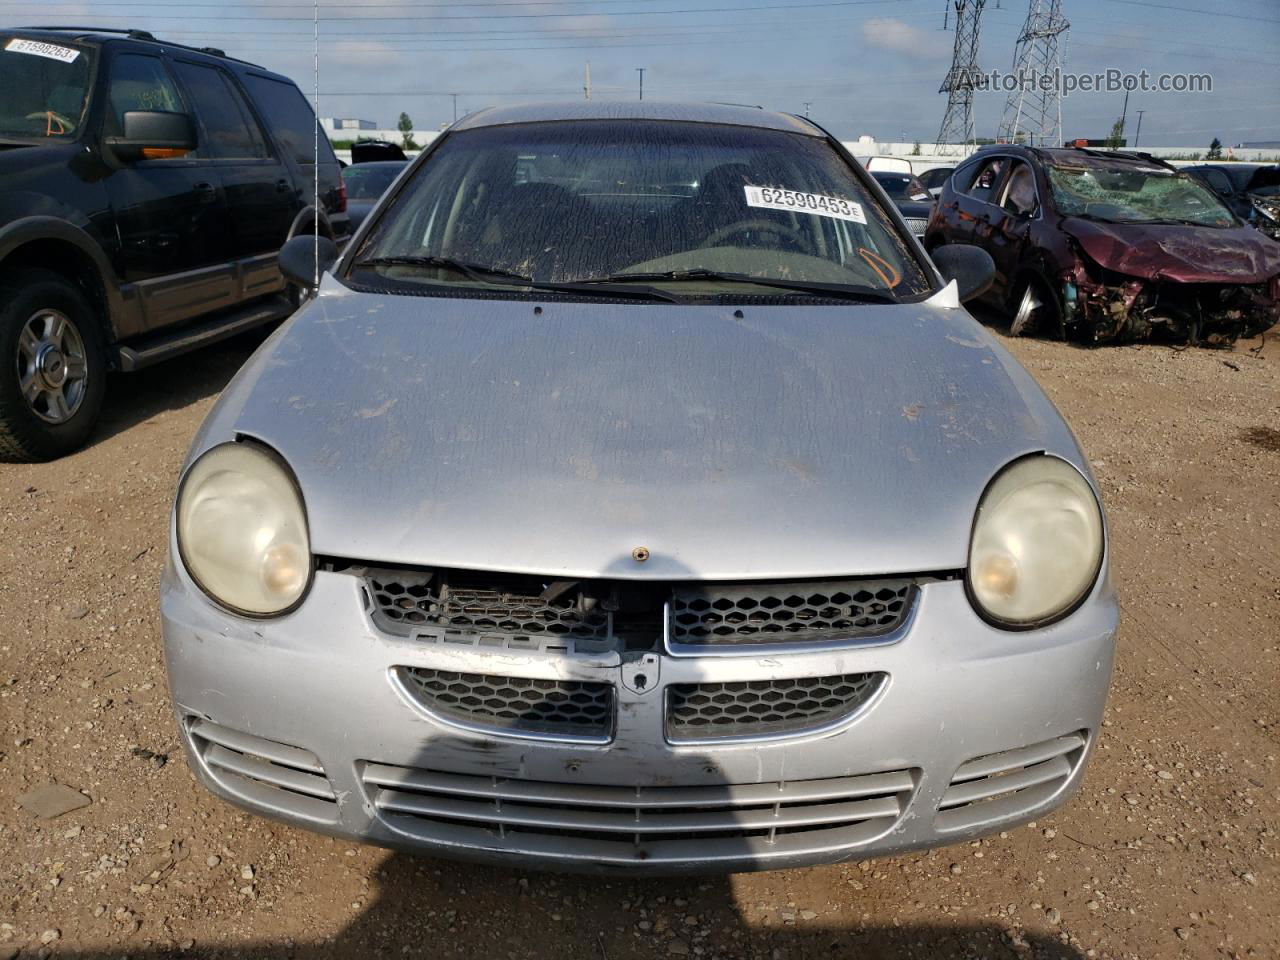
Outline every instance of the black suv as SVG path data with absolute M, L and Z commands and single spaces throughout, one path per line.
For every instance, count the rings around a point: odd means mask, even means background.
M 308 101 L 291 80 L 209 48 L 196 49 L 160 41 L 143 31 L 43 27 L 0 31 L 0 460 L 39 460 L 57 457 L 84 444 L 101 409 L 107 370 L 132 371 L 239 331 L 288 316 L 298 298 L 277 270 L 276 251 L 294 234 L 318 232 L 341 243 L 349 232 L 340 167 L 323 132 L 316 164 L 317 123 Z M 319 211 L 312 201 L 319 176 Z

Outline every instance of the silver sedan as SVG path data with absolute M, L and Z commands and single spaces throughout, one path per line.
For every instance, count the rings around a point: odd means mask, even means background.
M 545 868 L 645 873 L 764 869 L 860 858 L 964 841 L 1047 813 L 1074 792 L 1095 743 L 1111 672 L 1117 613 L 1097 485 L 1072 433 L 1036 383 L 961 306 L 991 283 L 991 259 L 970 246 L 943 247 L 929 261 L 883 193 L 831 136 L 804 119 L 739 108 L 641 103 L 575 103 L 489 110 L 456 123 L 396 182 L 343 253 L 307 237 L 281 250 L 281 269 L 298 284 L 323 275 L 314 296 L 262 346 L 231 383 L 197 435 L 180 478 L 161 602 L 169 682 L 189 763 L 206 788 L 250 811 L 331 834 L 429 854 Z

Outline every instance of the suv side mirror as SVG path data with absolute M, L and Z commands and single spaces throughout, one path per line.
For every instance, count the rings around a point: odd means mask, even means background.
M 181 157 L 196 148 L 197 142 L 192 118 L 188 114 L 157 111 L 126 111 L 123 115 L 123 136 L 106 137 L 106 144 L 121 160 L 132 161 L 147 159 L 164 159 Z
M 278 266 L 285 279 L 307 291 L 315 290 L 315 277 L 324 273 L 332 267 L 339 257 L 339 249 L 331 239 L 322 235 L 318 238 L 311 234 L 302 234 L 289 239 L 281 248 L 278 257 Z
M 946 244 L 933 249 L 931 256 L 935 266 L 946 282 L 956 280 L 960 302 L 967 302 L 984 294 L 991 286 L 995 277 L 995 265 L 990 255 L 983 248 L 966 244 Z

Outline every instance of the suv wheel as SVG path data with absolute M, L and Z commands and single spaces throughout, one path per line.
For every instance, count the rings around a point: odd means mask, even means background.
M 106 363 L 97 335 L 97 317 L 80 289 L 57 273 L 26 268 L 0 276 L 0 460 L 27 462 L 53 459 L 79 448 L 87 439 L 101 411 L 105 386 Z

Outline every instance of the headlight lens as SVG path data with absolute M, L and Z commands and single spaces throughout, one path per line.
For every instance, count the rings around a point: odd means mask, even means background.
M 971 597 L 981 613 L 998 624 L 1018 628 L 1044 624 L 1069 612 L 1092 586 L 1101 565 L 1103 550 L 1103 527 L 1100 507 L 1090 485 L 1074 467 L 1055 457 L 1043 455 L 1024 458 L 1010 465 L 989 485 L 979 504 L 972 536 L 967 577 Z
M 300 601 L 311 579 L 311 559 L 304 506 L 291 472 L 277 456 L 253 443 L 233 442 L 210 449 L 191 466 L 180 487 L 176 511 L 177 540 L 181 558 L 189 574 L 212 599 L 235 612 L 261 616 L 283 613 Z

